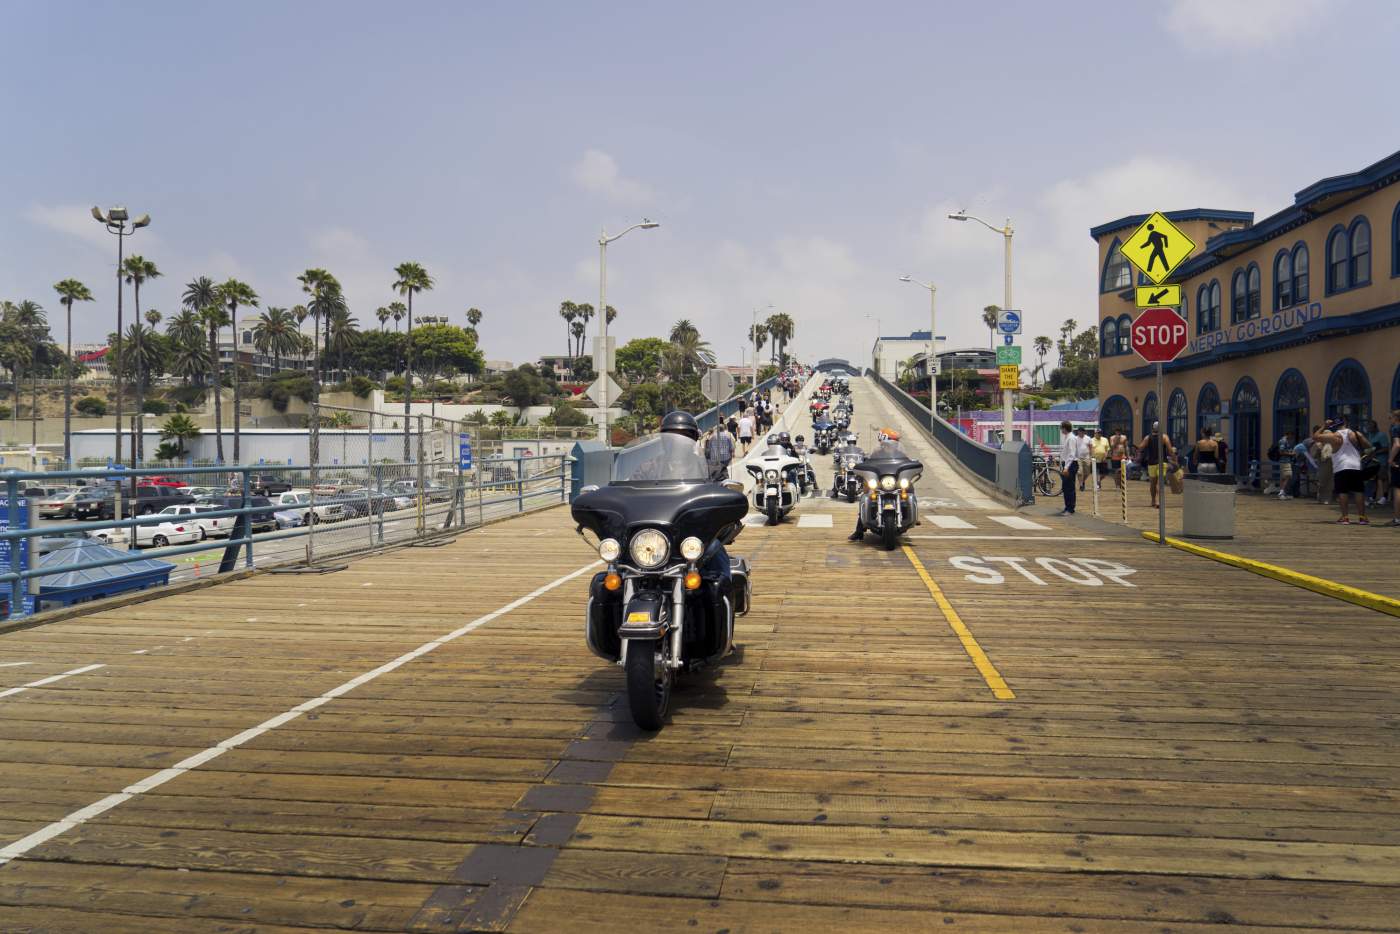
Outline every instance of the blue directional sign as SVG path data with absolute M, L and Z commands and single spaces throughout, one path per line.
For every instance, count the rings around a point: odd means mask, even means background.
M 20 570 L 29 570 L 31 566 L 31 539 L 26 538 L 18 540 L 18 566 Z M 29 499 L 20 497 L 17 501 L 17 528 L 27 530 L 30 526 Z M 32 615 L 35 611 L 35 597 L 27 593 L 22 598 L 22 606 L 16 607 L 12 610 L 11 616 Z M 0 540 L 0 567 L 7 572 L 11 570 L 11 540 Z M 0 497 L 0 530 L 10 529 L 9 516 L 9 502 L 7 497 Z M 23 586 L 27 592 L 28 587 L 27 581 Z
M 1022 330 L 1022 318 L 1020 310 L 1010 309 L 1002 309 L 998 311 L 997 324 L 998 331 L 1004 335 L 1013 335 L 1020 334 Z
M 472 468 L 472 448 L 469 435 L 461 434 L 459 437 L 459 469 L 464 470 L 468 470 Z
M 1004 337 L 1004 346 L 1012 346 L 1014 342 L 1014 335 L 1006 334 Z

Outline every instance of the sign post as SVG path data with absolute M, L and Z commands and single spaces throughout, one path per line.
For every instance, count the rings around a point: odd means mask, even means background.
M 1185 348 L 1187 343 L 1187 326 L 1185 321 L 1173 308 L 1148 308 L 1133 323 L 1131 330 L 1131 347 L 1145 361 L 1155 364 L 1156 378 L 1156 397 L 1158 401 L 1158 464 L 1148 468 L 1158 470 L 1158 522 L 1159 544 L 1165 545 L 1166 481 L 1165 432 L 1161 424 L 1161 416 L 1165 409 L 1163 364 L 1175 359 Z
M 999 366 L 1000 384 L 1003 396 L 1003 448 L 1011 442 L 1013 435 L 1013 417 L 1014 393 L 1019 387 L 1019 366 L 1015 367 L 1016 378 L 1008 388 L 1008 366 L 1001 364 L 999 355 Z M 1004 308 L 998 311 L 997 322 L 997 329 L 1004 337 L 1005 343 L 1004 348 L 1013 346 L 1014 336 L 1022 333 L 1022 312 L 1016 309 Z M 1007 247 L 1009 252 L 1011 242 L 1007 240 Z M 1008 284 L 1008 304 L 1010 300 Z

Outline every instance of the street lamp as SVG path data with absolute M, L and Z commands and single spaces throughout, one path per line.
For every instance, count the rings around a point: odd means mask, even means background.
M 121 366 L 123 314 L 122 293 L 124 250 L 124 238 L 138 229 L 148 226 L 151 222 L 150 214 L 144 214 L 130 222 L 127 209 L 123 206 L 111 207 L 105 215 L 100 208 L 94 206 L 91 210 L 92 217 L 103 225 L 108 232 L 118 237 L 118 261 L 116 269 L 117 283 L 117 327 L 113 361 L 116 371 L 115 432 L 114 464 L 122 461 L 123 375 Z
M 900 276 L 900 281 L 918 285 L 928 290 L 930 294 L 930 347 L 928 359 L 928 367 L 930 378 L 930 432 L 934 431 L 937 417 L 937 394 L 936 379 L 937 375 L 936 334 L 936 286 L 931 283 L 926 283 L 915 279 L 908 275 Z
M 608 406 L 608 384 L 609 374 L 607 346 L 606 262 L 606 251 L 608 244 L 617 240 L 636 229 L 654 229 L 660 226 L 659 222 L 654 222 L 645 217 L 642 222 L 632 225 L 615 235 L 609 236 L 604 228 L 601 233 L 598 242 L 600 253 L 600 300 L 597 314 L 600 323 L 599 327 L 598 344 L 601 349 L 600 367 L 594 368 L 599 371 L 598 381 L 599 393 L 598 403 L 603 415 L 602 423 L 605 447 L 611 448 Z
M 957 211 L 947 215 L 950 220 L 963 221 L 973 220 L 1004 238 L 1004 299 L 1003 310 L 1012 309 L 1012 241 L 1014 230 L 1011 220 L 1007 218 L 1004 227 L 997 227 L 978 217 L 971 215 L 964 211 Z M 1014 391 L 1003 390 L 1003 445 L 1009 443 L 1012 437 L 1012 415 Z

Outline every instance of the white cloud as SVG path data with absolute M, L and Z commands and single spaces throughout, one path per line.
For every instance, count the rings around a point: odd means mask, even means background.
M 1301 34 L 1325 11 L 1334 10 L 1338 0 L 1174 0 L 1164 19 L 1166 26 L 1188 46 L 1196 45 L 1202 40 L 1213 46 L 1227 46 L 1234 49 L 1270 46 Z
M 616 160 L 608 153 L 595 149 L 588 149 L 570 171 L 571 179 L 583 190 L 603 196 L 618 203 L 630 205 L 641 205 L 651 202 L 655 195 L 648 186 L 638 181 L 623 176 Z
M 103 226 L 93 219 L 90 206 L 74 205 L 48 205 L 34 204 L 24 213 L 28 220 L 42 227 L 80 240 L 100 249 L 114 249 L 113 236 L 107 232 Z M 140 237 L 142 244 L 153 245 L 160 241 L 147 230 L 141 230 Z

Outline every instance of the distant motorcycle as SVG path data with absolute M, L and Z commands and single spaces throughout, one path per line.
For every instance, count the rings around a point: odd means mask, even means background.
M 823 418 L 814 422 L 813 429 L 813 448 L 820 454 L 829 454 L 836 438 L 836 426 L 829 420 Z
M 767 515 L 769 525 L 777 525 L 795 507 L 800 495 L 799 472 L 801 468 L 801 461 L 778 443 L 770 442 L 768 447 L 751 463 L 745 465 L 747 470 L 754 476 L 753 504 L 756 510 Z

